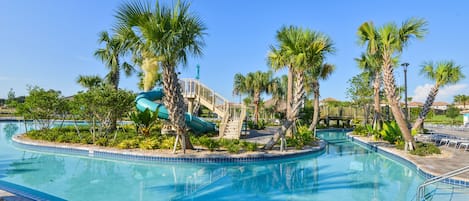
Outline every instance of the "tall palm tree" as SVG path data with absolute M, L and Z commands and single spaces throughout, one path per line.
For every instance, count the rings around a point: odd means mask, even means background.
M 78 85 L 79 84 L 83 87 L 88 89 L 89 90 L 90 90 L 97 87 L 101 86 L 103 83 L 103 79 L 97 75 L 89 75 L 87 76 L 83 75 L 79 75 L 79 76 L 76 81 L 77 81 Z
M 95 51 L 94 55 L 104 63 L 107 68 L 109 68 L 109 72 L 106 76 L 106 82 L 112 85 L 114 89 L 118 89 L 119 84 L 120 80 L 120 71 L 123 70 L 126 76 L 130 76 L 134 70 L 133 66 L 126 62 L 121 63 L 121 58 L 128 52 L 129 48 L 129 43 L 120 37 L 110 36 L 108 32 L 104 31 L 99 34 L 99 42 L 105 44 L 105 47 L 99 49 Z
M 335 68 L 335 66 L 331 64 L 325 63 L 315 68 L 311 68 L 307 70 L 307 76 L 306 83 L 308 90 L 312 92 L 314 101 L 313 104 L 313 108 L 314 108 L 313 112 L 312 121 L 309 127 L 309 130 L 313 131 L 316 127 L 317 124 L 319 120 L 319 107 L 320 89 L 320 85 L 319 80 L 325 80 L 334 72 Z
M 415 143 L 403 115 L 404 115 L 399 105 L 396 90 L 395 78 L 393 72 L 395 66 L 393 60 L 395 60 L 396 56 L 401 53 L 411 39 L 416 38 L 421 40 L 426 32 L 426 20 L 415 18 L 411 18 L 403 23 L 400 27 L 393 23 L 386 24 L 378 28 L 374 26 L 372 22 L 366 22 L 361 25 L 358 30 L 359 42 L 363 45 L 367 45 L 367 54 L 374 55 L 378 58 L 381 65 L 381 69 L 383 76 L 384 87 L 389 105 L 396 121 L 403 134 L 405 141 L 405 150 L 413 150 L 415 146 Z
M 142 69 L 146 66 L 152 66 L 152 68 L 144 70 L 148 73 L 156 71 L 158 66 L 162 68 L 163 76 L 163 87 L 165 95 L 163 100 L 169 112 L 169 120 L 176 130 L 177 136 L 175 141 L 175 146 L 181 138 L 182 151 L 185 153 L 186 148 L 192 149 L 192 145 L 186 131 L 185 115 L 187 105 L 185 105 L 176 71 L 179 64 L 186 65 L 190 55 L 197 56 L 201 56 L 204 44 L 203 37 L 206 29 L 199 17 L 189 11 L 190 4 L 178 1 L 173 7 L 169 7 L 161 5 L 157 2 L 154 6 L 149 3 L 135 1 L 123 4 L 118 10 L 116 16 L 118 20 L 116 28 L 116 32 L 122 36 L 127 38 L 132 47 L 134 58 L 140 58 L 142 61 Z M 144 65 L 145 62 L 150 65 Z
M 364 72 L 368 72 L 372 81 L 373 81 L 373 87 L 374 113 L 372 125 L 373 125 L 373 129 L 378 130 L 380 130 L 381 126 L 381 111 L 380 100 L 381 76 L 381 66 L 379 63 L 379 58 L 375 58 L 380 54 L 376 54 L 370 55 L 366 53 L 362 53 L 362 54 L 359 58 L 355 59 L 357 61 L 359 68 L 363 70 Z
M 270 71 L 265 72 L 259 71 L 251 72 L 244 76 L 240 74 L 235 74 L 234 83 L 234 90 L 233 92 L 235 95 L 246 94 L 252 98 L 255 109 L 254 110 L 255 118 L 255 122 L 258 123 L 259 113 L 259 108 L 261 101 L 261 93 L 270 93 L 270 90 L 273 89 L 272 85 L 274 84 L 274 80 L 272 76 L 274 74 Z
M 278 48 L 271 48 L 271 52 L 269 55 L 269 59 L 271 66 L 278 67 L 286 64 L 293 73 L 295 77 L 294 86 L 294 91 L 291 109 L 289 114 L 287 114 L 287 119 L 283 124 L 281 129 L 275 134 L 273 139 L 266 144 L 265 148 L 270 150 L 281 137 L 283 142 L 285 131 L 298 119 L 300 110 L 303 105 L 305 97 L 304 80 L 305 82 L 306 73 L 308 68 L 314 68 L 322 64 L 326 54 L 334 51 L 333 43 L 330 38 L 322 33 L 293 26 L 289 27 L 284 27 L 276 34 L 280 44 Z M 282 55 L 281 59 L 274 60 L 272 55 Z
M 457 65 L 452 61 L 443 61 L 435 63 L 431 62 L 425 62 L 422 66 L 420 73 L 424 75 L 428 78 L 435 81 L 435 84 L 430 91 L 429 95 L 428 95 L 424 105 L 417 119 L 412 128 L 414 130 L 419 130 L 427 115 L 430 110 L 433 103 L 438 93 L 440 87 L 450 84 L 455 84 L 466 76 L 462 75 L 461 66 Z

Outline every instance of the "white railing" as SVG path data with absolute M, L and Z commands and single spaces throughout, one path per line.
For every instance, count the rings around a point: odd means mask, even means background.
M 229 119 L 235 120 L 239 119 L 241 123 L 239 125 L 238 131 L 241 132 L 242 125 L 242 121 L 246 115 L 246 107 L 241 104 L 237 104 L 229 102 L 228 100 L 197 80 L 189 78 L 185 78 L 180 80 L 183 95 L 187 98 L 192 98 L 211 110 L 217 114 L 222 120 L 219 131 L 220 131 L 220 136 L 223 136 L 226 128 L 226 125 Z
M 427 186 L 444 180 L 450 178 L 464 173 L 469 172 L 469 166 L 468 166 L 455 170 L 451 171 L 439 176 L 433 177 L 425 181 L 418 187 L 416 198 L 417 201 L 422 201 L 426 200 L 426 194 L 425 190 Z

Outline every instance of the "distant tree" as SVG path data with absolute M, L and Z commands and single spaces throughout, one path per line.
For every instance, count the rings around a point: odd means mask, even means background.
M 466 107 L 466 102 L 469 101 L 469 96 L 467 95 L 462 94 L 454 96 L 454 102 L 460 104 L 464 105 L 463 106 L 463 109 L 467 108 Z
M 31 119 L 38 123 L 40 129 L 49 129 L 58 117 L 64 117 L 67 112 L 66 102 L 61 95 L 61 92 L 50 89 L 51 90 L 46 90 L 37 86 L 28 88 L 29 94 L 25 99 L 25 103 L 19 103 L 17 107 L 17 113 L 21 115 L 26 119 Z
M 460 110 L 457 108 L 453 106 L 450 106 L 446 111 L 446 117 L 451 118 L 451 125 L 455 124 L 454 123 L 454 119 L 460 115 Z
M 97 75 L 79 75 L 79 76 L 77 79 L 77 83 L 81 85 L 83 87 L 88 89 L 86 90 L 91 90 L 91 89 L 99 87 L 103 84 L 103 79 Z
M 374 91 L 372 87 L 371 86 L 372 80 L 371 76 L 369 72 L 364 72 L 362 73 L 357 75 L 348 80 L 349 86 L 346 91 L 347 97 L 347 98 L 351 99 L 354 104 L 358 106 L 363 108 L 364 114 L 365 114 L 363 123 L 366 125 L 368 118 L 368 105 L 373 101 L 372 97 L 374 93 Z
M 130 51 L 130 42 L 118 36 L 111 36 L 108 32 L 104 31 L 99 34 L 99 42 L 104 43 L 105 47 L 97 49 L 94 53 L 95 57 L 102 61 L 109 70 L 109 72 L 106 76 L 106 82 L 112 86 L 116 91 L 119 85 L 120 79 L 120 71 L 123 70 L 126 76 L 130 76 L 134 70 L 133 66 L 126 62 L 121 62 L 126 53 Z
M 7 96 L 6 104 L 8 105 L 12 104 L 13 106 L 15 101 L 16 103 L 15 97 L 15 93 L 13 89 L 11 87 L 10 89 Z

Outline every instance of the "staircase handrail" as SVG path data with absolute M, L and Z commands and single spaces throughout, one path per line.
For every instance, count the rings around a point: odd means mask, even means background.
M 435 183 L 464 173 L 469 171 L 469 166 L 465 166 L 467 167 L 460 168 L 446 173 L 441 175 L 430 178 L 423 182 L 418 188 L 418 190 L 416 198 L 417 201 L 421 201 L 421 198 L 424 198 L 425 194 L 425 187 L 427 186 Z

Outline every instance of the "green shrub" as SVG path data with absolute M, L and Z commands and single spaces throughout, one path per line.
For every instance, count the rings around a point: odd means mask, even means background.
M 228 152 L 231 153 L 235 154 L 239 153 L 240 149 L 240 146 L 236 144 L 231 144 L 227 147 L 226 147 Z
M 102 146 L 107 146 L 108 144 L 108 139 L 104 137 L 102 137 L 98 138 L 95 142 L 95 145 Z
M 366 136 L 368 132 L 367 133 L 367 128 L 365 126 L 361 125 L 357 125 L 353 131 L 353 132 L 355 135 Z
M 162 149 L 172 149 L 174 145 L 175 137 L 173 136 L 169 137 L 163 137 L 163 138 L 159 146 Z M 177 149 L 181 148 L 180 147 L 179 143 L 178 142 Z
M 138 146 L 140 146 L 138 147 L 145 150 L 149 150 L 158 149 L 158 144 L 159 144 L 157 139 L 155 138 L 148 138 L 140 142 Z
M 123 149 L 133 149 L 138 147 L 139 145 L 139 144 L 138 140 L 132 139 L 128 140 L 124 140 L 117 145 L 118 148 Z
M 441 151 L 437 146 L 432 143 L 425 143 L 417 142 L 416 145 L 415 150 L 410 151 L 410 154 L 422 156 L 425 156 L 435 154 L 441 154 Z
M 217 141 L 210 138 L 206 136 L 203 136 L 199 138 L 199 140 L 202 146 L 206 147 L 207 148 L 211 151 L 215 151 L 214 150 L 219 148 L 220 147 L 220 143 Z
M 394 144 L 397 142 L 402 141 L 402 135 L 401 131 L 399 127 L 395 121 L 391 121 L 393 122 L 386 122 L 383 124 L 383 128 L 380 133 L 382 137 L 382 139 L 387 141 L 392 144 Z
M 247 151 L 257 151 L 258 147 L 257 148 L 258 144 L 256 143 L 249 143 L 246 148 Z

